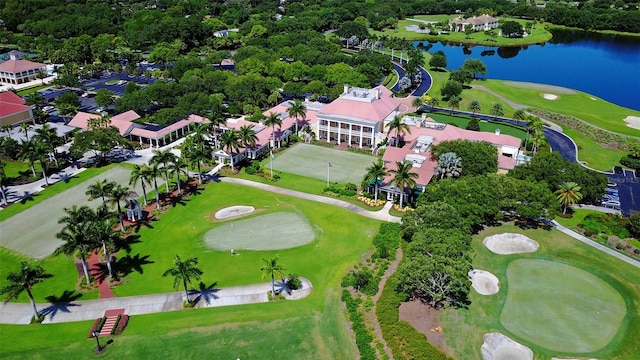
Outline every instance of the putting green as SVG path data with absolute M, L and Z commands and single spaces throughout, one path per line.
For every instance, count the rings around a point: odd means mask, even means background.
M 626 307 L 623 298 L 616 290 L 601 279 L 587 272 L 575 267 L 556 262 L 544 260 L 521 259 L 513 261 L 508 265 L 507 272 L 508 294 L 501 314 L 500 320 L 507 330 L 520 337 L 550 350 L 573 353 L 584 353 L 596 351 L 606 346 L 616 334 L 626 314 Z
M 204 241 L 207 246 L 216 250 L 272 250 L 285 249 L 299 246 L 312 242 L 315 237 L 315 232 L 303 214 L 289 212 L 279 212 L 223 224 L 208 231 L 204 237 Z

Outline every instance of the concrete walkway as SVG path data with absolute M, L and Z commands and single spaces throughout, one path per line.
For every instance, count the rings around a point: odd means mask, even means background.
M 341 207 L 360 215 L 370 218 L 378 220 L 399 223 L 401 218 L 389 214 L 389 210 L 393 204 L 392 202 L 387 202 L 382 210 L 374 211 L 370 211 L 342 200 L 318 195 L 310 194 L 288 189 L 280 188 L 275 186 L 252 181 L 243 179 L 223 177 L 219 179 L 223 182 L 247 186 L 267 191 L 296 197 L 317 202 Z
M 124 308 L 127 315 L 138 315 L 182 310 L 184 293 L 180 292 L 167 293 L 84 301 L 72 301 L 67 303 L 45 304 L 37 304 L 38 309 L 41 313 L 46 314 L 43 324 L 94 320 L 103 316 L 106 310 Z M 267 292 L 271 290 L 271 283 L 265 283 L 190 292 L 190 299 L 197 300 L 195 308 L 206 308 L 268 302 Z M 0 303 L 0 323 L 7 324 L 29 324 L 34 312 L 30 303 L 9 303 Z M 288 294 L 282 281 L 277 281 L 275 286 L 276 292 L 281 291 L 287 300 L 297 300 L 308 296 L 312 290 L 312 285 L 308 279 L 300 277 L 303 287 Z

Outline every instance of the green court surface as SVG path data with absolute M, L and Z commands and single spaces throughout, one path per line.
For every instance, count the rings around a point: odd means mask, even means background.
M 500 318 L 501 323 L 512 333 L 550 350 L 562 352 L 583 353 L 596 351 L 606 346 L 616 334 L 626 314 L 626 306 L 623 298 L 614 288 L 601 279 L 581 269 L 554 261 L 531 259 L 520 259 L 509 263 L 507 270 L 508 292 Z
M 281 171 L 318 179 L 326 180 L 328 175 L 331 182 L 360 184 L 366 172 L 366 168 L 376 161 L 376 157 L 342 150 L 338 150 L 307 144 L 300 143 L 293 146 L 288 151 L 284 152 L 273 160 L 273 169 Z M 270 167 L 267 161 L 266 167 Z
M 204 235 L 204 241 L 207 246 L 216 250 L 272 250 L 285 249 L 299 246 L 309 243 L 315 239 L 315 232 L 304 215 L 300 213 L 286 212 L 278 212 L 246 219 L 228 222 L 210 230 Z

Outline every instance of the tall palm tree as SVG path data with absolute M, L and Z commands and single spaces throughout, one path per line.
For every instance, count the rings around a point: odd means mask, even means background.
M 109 277 L 113 279 L 113 274 L 110 251 L 115 245 L 119 237 L 113 230 L 114 226 L 113 213 L 109 211 L 104 204 L 100 206 L 90 215 L 92 219 L 90 225 L 89 232 L 95 242 L 101 244 L 104 252 Z
M 580 192 L 581 188 L 577 183 L 573 182 L 564 182 L 560 184 L 558 189 L 555 193 L 559 202 L 563 207 L 563 214 L 566 214 L 567 207 L 573 205 L 582 199 L 584 195 Z
M 527 117 L 526 113 L 523 109 L 519 109 L 515 111 L 513 115 L 513 119 L 519 120 L 522 121 Z
M 388 128 L 387 135 L 388 137 L 395 129 L 396 137 L 396 147 L 400 147 L 400 138 L 403 134 L 407 133 L 411 134 L 410 126 L 402 121 L 402 115 L 397 115 L 399 116 L 395 116 L 393 120 L 389 122 L 386 126 Z
M 263 280 L 268 277 L 271 277 L 272 289 L 272 296 L 275 296 L 275 276 L 283 277 L 286 267 L 279 263 L 279 255 L 275 255 L 274 257 L 268 259 L 266 258 L 262 258 L 263 262 L 263 266 L 259 269 L 262 271 L 262 278 Z
M 50 127 L 49 123 L 44 123 L 41 128 L 36 129 L 36 134 L 35 138 L 40 142 L 44 144 L 48 151 L 52 154 L 56 167 L 58 166 L 57 154 L 56 147 L 62 144 L 63 140 L 58 136 L 56 130 Z
M 380 157 L 377 162 L 374 163 L 366 169 L 366 173 L 363 180 L 363 189 L 366 183 L 367 188 L 371 182 L 375 180 L 375 194 L 374 192 L 375 201 L 377 204 L 378 196 L 378 188 L 380 180 L 384 180 L 384 177 L 388 175 L 388 171 L 386 169 L 385 165 Z
M 418 96 L 412 100 L 411 106 L 416 108 L 416 110 L 418 110 L 424 105 L 424 101 L 423 101 L 422 97 Z
M 452 152 L 448 152 L 440 155 L 438 160 L 438 164 L 435 170 L 435 175 L 439 175 L 440 179 L 443 179 L 444 177 L 451 178 L 456 178 L 460 176 L 462 171 L 462 158 L 458 157 L 456 153 Z
M 76 254 L 80 256 L 81 261 L 85 278 L 88 286 L 90 284 L 90 280 L 87 261 L 87 258 L 91 251 L 96 247 L 93 239 L 90 235 L 89 229 L 91 225 L 91 210 L 87 205 L 79 207 L 74 205 L 71 209 L 65 209 L 66 215 L 59 219 L 58 223 L 64 224 L 62 231 L 56 234 L 56 237 L 65 242 L 53 252 L 57 255 L 64 254 L 68 257 Z
M 476 113 L 481 111 L 481 107 L 479 102 L 477 100 L 473 100 L 469 105 L 467 109 L 468 111 L 472 111 L 472 116 L 475 116 Z
M 448 104 L 451 109 L 451 114 L 453 114 L 454 109 L 459 108 L 461 99 L 459 96 L 453 96 L 449 98 Z
M 288 115 L 295 118 L 295 122 L 296 136 L 299 130 L 299 126 L 298 122 L 300 118 L 304 120 L 306 119 L 306 114 L 307 108 L 300 99 L 294 99 L 293 101 L 289 101 L 290 106 L 288 110 Z
M 150 162 L 156 166 L 162 165 L 163 172 L 165 176 L 165 180 L 166 192 L 169 193 L 169 170 L 168 165 L 176 159 L 176 155 L 171 152 L 171 149 L 166 149 L 164 150 L 153 150 L 153 155 Z
M 181 188 L 181 176 L 186 175 L 188 181 L 188 173 L 186 170 L 187 164 L 184 158 L 180 158 L 176 157 L 174 161 L 169 164 L 169 170 L 171 174 L 175 174 L 177 178 L 177 187 L 179 196 L 182 193 Z
M 106 178 L 102 180 L 98 180 L 94 183 L 88 186 L 85 193 L 89 198 L 89 202 L 99 197 L 102 199 L 103 205 L 106 201 L 106 197 L 110 194 L 112 190 L 117 184 L 113 181 L 109 182 Z
M 494 120 L 497 119 L 498 116 L 503 116 L 504 114 L 504 110 L 502 104 L 499 103 L 495 103 L 492 107 L 489 114 L 494 115 Z
M 33 125 L 27 122 L 23 122 L 19 124 L 19 127 L 22 132 L 24 132 L 25 136 L 27 141 L 29 141 L 28 132 L 31 130 L 32 126 Z
M 174 259 L 174 266 L 168 269 L 163 273 L 162 277 L 173 276 L 174 278 L 174 288 L 178 288 L 180 282 L 182 282 L 184 289 L 186 301 L 190 303 L 188 292 L 187 284 L 191 282 L 192 279 L 200 280 L 200 276 L 204 273 L 197 267 L 198 261 L 195 257 L 182 261 L 179 255 L 176 255 Z
M 37 141 L 37 139 L 32 139 L 36 142 L 35 145 L 35 150 L 34 155 L 36 159 L 40 162 L 42 174 L 45 181 L 46 186 L 48 186 L 47 168 L 46 157 L 48 150 L 45 144 Z
M 32 172 L 33 178 L 38 178 L 35 169 L 35 163 L 38 159 L 38 151 L 36 143 L 33 139 L 21 142 L 19 146 L 19 151 L 18 151 L 20 159 L 27 161 L 29 164 Z
M 158 164 L 153 164 L 153 165 L 149 167 L 149 175 L 153 180 L 154 190 L 155 188 L 156 208 L 160 210 L 160 202 L 159 191 L 157 182 L 157 178 L 159 175 L 160 171 L 157 165 Z
M 198 178 L 198 182 L 201 183 L 202 178 L 201 169 L 201 163 L 207 161 L 211 159 L 210 151 L 205 148 L 201 148 L 196 144 L 188 140 L 187 139 L 183 148 L 184 154 L 189 161 L 190 166 L 194 166 L 197 167 Z
M 197 146 L 204 147 L 208 138 L 212 137 L 211 130 L 211 125 L 208 123 L 197 123 L 194 130 L 191 135 L 190 139 L 192 139 L 193 143 L 199 145 Z
M 223 133 L 220 138 L 220 144 L 223 149 L 229 154 L 230 158 L 230 162 L 232 170 L 234 170 L 234 164 L 233 155 L 235 150 L 236 154 L 239 150 L 241 145 L 240 140 L 238 133 L 235 129 L 231 129 L 228 131 Z
M 439 106 L 439 101 L 437 98 L 433 97 L 432 97 L 427 101 L 427 105 L 431 108 L 432 111 L 436 109 L 435 108 Z
M 109 202 L 112 207 L 115 205 L 117 209 L 118 218 L 120 223 L 121 231 L 124 231 L 124 222 L 120 202 L 127 199 L 132 197 L 135 193 L 128 188 L 118 184 L 112 188 L 108 195 Z
M 18 297 L 24 291 L 26 291 L 33 309 L 35 319 L 39 319 L 39 313 L 32 294 L 32 290 L 34 286 L 48 278 L 51 278 L 53 275 L 45 273 L 45 271 L 40 265 L 32 265 L 25 261 L 21 261 L 19 272 L 12 272 L 7 275 L 6 279 L 10 282 L 0 290 L 0 295 L 7 295 L 5 301 L 9 301 Z
M 256 146 L 258 138 L 254 129 L 253 126 L 247 125 L 243 125 L 238 131 L 239 140 L 245 148 L 252 148 Z
M 547 141 L 545 136 L 542 130 L 534 130 L 533 134 L 531 136 L 531 142 L 533 146 L 533 152 L 536 153 L 546 142 Z
M 282 120 L 277 113 L 270 112 L 267 116 L 265 120 L 265 125 L 272 128 L 272 134 L 271 138 L 272 142 L 275 142 L 275 127 L 277 124 L 279 128 L 282 124 Z M 269 145 L 273 147 L 273 143 Z
M 0 192 L 2 193 L 4 206 L 5 205 L 6 207 L 8 204 L 8 200 L 5 185 L 7 178 L 5 170 L 6 165 L 4 161 L 0 160 Z
M 146 186 L 151 184 L 151 179 L 150 170 L 149 166 L 143 165 L 134 165 L 134 168 L 130 174 L 129 185 L 135 187 L 139 182 L 141 186 L 143 193 L 143 197 L 144 205 L 147 206 L 147 197 Z
M 405 187 L 408 187 L 410 190 L 414 188 L 416 184 L 415 180 L 420 176 L 416 173 L 411 171 L 412 167 L 412 163 L 407 161 L 396 161 L 396 168 L 389 171 L 394 176 L 392 182 L 400 192 L 400 208 L 402 208 L 403 202 L 403 195 L 405 191 Z

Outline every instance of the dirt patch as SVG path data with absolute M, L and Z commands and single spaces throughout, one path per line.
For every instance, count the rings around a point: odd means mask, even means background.
M 407 322 L 413 326 L 416 330 L 425 335 L 430 343 L 438 348 L 450 357 L 453 355 L 449 348 L 445 344 L 444 336 L 439 317 L 439 311 L 425 304 L 418 300 L 410 300 L 412 301 L 401 303 L 399 310 L 399 319 Z
M 470 280 L 475 291 L 481 295 L 491 295 L 496 294 L 499 290 L 499 281 L 497 277 L 491 273 L 486 271 L 480 270 L 471 270 L 468 274 Z
M 539 244 L 535 241 L 521 234 L 511 233 L 504 233 L 487 237 L 483 240 L 483 244 L 491 251 L 497 254 L 504 255 L 522 253 L 528 253 L 537 251 Z

